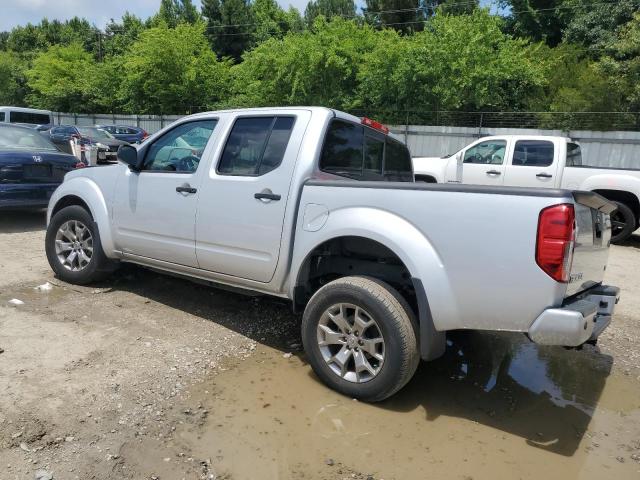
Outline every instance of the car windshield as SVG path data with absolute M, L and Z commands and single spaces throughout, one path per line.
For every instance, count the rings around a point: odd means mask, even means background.
M 4 126 L 0 128 L 0 149 L 22 149 L 27 150 L 31 149 L 44 150 L 58 150 L 50 141 L 45 138 L 37 131 L 32 129 L 26 128 Z
M 78 130 L 82 136 L 94 139 L 110 139 L 115 138 L 105 130 L 99 128 L 93 127 L 78 127 Z

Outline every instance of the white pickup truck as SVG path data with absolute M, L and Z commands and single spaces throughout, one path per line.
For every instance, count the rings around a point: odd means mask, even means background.
M 413 162 L 416 181 L 432 183 L 459 183 L 480 185 L 561 188 L 596 192 L 616 204 L 617 209 L 611 216 L 613 229 L 611 242 L 619 243 L 627 239 L 640 225 L 640 162 L 637 170 L 583 166 L 580 145 L 569 138 L 552 136 L 502 135 L 481 138 L 455 153 L 441 158 L 415 157 Z
M 388 130 L 376 122 L 317 106 L 209 112 L 185 117 L 136 146 L 120 146 L 118 164 L 69 173 L 50 199 L 45 249 L 51 268 L 64 281 L 81 284 L 103 278 L 121 262 L 130 262 L 175 275 L 290 299 L 296 311 L 303 312 L 301 331 L 307 358 L 320 379 L 343 394 L 375 402 L 392 395 L 412 377 L 420 359 L 431 360 L 445 352 L 445 332 L 458 329 L 506 330 L 524 333 L 534 342 L 551 345 L 577 346 L 596 339 L 610 321 L 620 290 L 602 284 L 607 261 L 611 231 L 609 214 L 615 207 L 596 193 L 562 190 L 414 183 L 410 155 L 405 145 L 388 135 Z

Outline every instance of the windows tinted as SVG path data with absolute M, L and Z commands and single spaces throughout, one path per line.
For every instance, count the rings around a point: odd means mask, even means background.
M 463 163 L 481 164 L 488 164 L 501 165 L 504 159 L 506 148 L 506 140 L 490 140 L 488 141 L 482 142 L 468 149 L 465 153 Z
M 354 178 L 358 178 L 362 175 L 363 159 L 363 149 L 364 127 L 351 123 L 340 121 L 333 121 L 330 126 L 326 138 L 320 162 L 320 168 L 324 171 L 338 175 Z
M 192 173 L 196 171 L 206 143 L 194 145 L 189 142 L 196 138 L 200 139 L 204 137 L 208 140 L 216 126 L 217 120 L 212 119 L 189 122 L 182 124 L 165 133 L 150 146 L 145 159 L 144 170 L 178 173 Z
M 582 166 L 582 158 L 580 145 L 573 143 L 567 143 L 567 157 L 566 166 Z
M 320 169 L 325 172 L 360 180 L 413 181 L 412 163 L 408 149 L 402 144 L 374 130 L 349 122 L 341 120 L 333 120 L 328 129 L 320 160 Z
M 414 178 L 413 175 L 411 158 L 407 148 L 399 142 L 393 141 L 388 139 L 386 143 L 386 149 L 384 173 L 385 180 L 390 181 L 412 182 Z
M 50 124 L 50 119 L 49 115 L 36 113 L 15 111 L 11 111 L 10 114 L 10 122 L 13 123 L 41 124 Z
M 266 174 L 279 166 L 284 156 L 295 121 L 295 117 L 252 117 L 250 118 L 238 118 L 235 122 L 228 139 L 218 166 L 218 173 L 223 175 L 256 176 Z
M 380 180 L 382 176 L 384 152 L 385 143 L 383 138 L 375 138 L 367 135 L 365 138 L 364 157 L 364 165 L 362 175 L 363 180 Z
M 521 140 L 516 142 L 512 164 L 515 166 L 525 166 L 544 167 L 552 165 L 554 156 L 554 147 L 552 142 L 539 140 Z

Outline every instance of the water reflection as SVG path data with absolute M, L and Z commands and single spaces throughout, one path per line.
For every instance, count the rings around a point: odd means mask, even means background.
M 385 408 L 404 410 L 412 409 L 419 405 L 423 405 L 428 420 L 433 420 L 443 415 L 463 417 L 525 438 L 530 445 L 564 455 L 573 455 L 587 428 L 603 389 L 612 364 L 611 358 L 593 350 L 576 351 L 553 347 L 541 347 L 529 342 L 523 335 L 471 332 L 451 334 L 446 354 L 440 360 L 422 365 L 411 383 L 399 394 L 383 404 Z

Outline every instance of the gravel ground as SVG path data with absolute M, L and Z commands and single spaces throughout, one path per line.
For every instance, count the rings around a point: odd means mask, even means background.
M 54 278 L 43 255 L 44 217 L 42 213 L 3 213 L 0 219 L 0 454 L 0 479 L 49 479 L 233 478 L 233 470 L 216 477 L 213 459 L 195 445 L 202 434 L 211 435 L 212 425 L 204 391 L 215 390 L 216 377 L 230 379 L 247 361 L 256 363 L 259 353 L 282 360 L 282 353 L 299 350 L 297 320 L 286 303 L 265 297 L 251 297 L 210 288 L 133 267 L 125 267 L 106 283 L 89 287 L 70 286 Z M 611 327 L 603 334 L 599 347 L 587 354 L 613 357 L 612 374 L 627 379 L 634 393 L 640 381 L 640 330 L 637 323 L 640 316 L 640 237 L 636 236 L 627 245 L 613 247 L 606 282 L 622 287 L 622 299 Z M 627 449 L 640 460 L 640 437 L 636 445 L 627 438 Z M 368 478 L 359 471 L 343 467 L 346 478 Z M 193 441 L 177 441 L 178 433 L 188 430 Z M 344 478 L 333 469 L 330 474 L 318 474 L 316 478 Z M 252 383 L 263 374 L 246 374 Z M 308 366 L 304 366 L 304 381 L 308 381 Z M 10 305 L 14 298 L 25 304 Z M 327 460 L 326 468 L 333 467 L 333 460 Z

